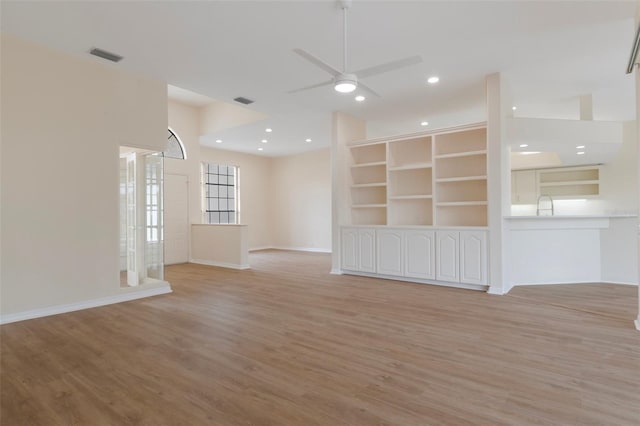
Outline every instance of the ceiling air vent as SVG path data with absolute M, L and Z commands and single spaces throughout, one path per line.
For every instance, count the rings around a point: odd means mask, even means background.
M 236 97 L 238 98 L 234 98 L 234 101 L 247 105 L 248 105 L 255 102 L 254 101 L 244 97 Z
M 91 54 L 113 62 L 118 62 L 123 59 L 123 57 L 119 55 L 110 52 L 97 48 L 93 48 L 89 53 Z

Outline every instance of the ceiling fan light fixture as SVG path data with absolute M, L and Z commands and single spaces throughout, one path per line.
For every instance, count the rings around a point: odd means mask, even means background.
M 339 76 L 334 80 L 334 88 L 337 92 L 344 93 L 350 93 L 354 91 L 357 87 L 357 77 L 352 74 L 343 74 Z

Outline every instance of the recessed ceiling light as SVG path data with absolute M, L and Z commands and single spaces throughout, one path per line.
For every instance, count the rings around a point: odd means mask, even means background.
M 520 144 L 519 146 L 520 148 L 524 148 L 528 147 L 528 144 Z
M 272 129 L 270 128 L 266 128 L 265 131 L 270 133 L 271 131 L 272 133 Z
M 306 141 L 304 142 L 310 143 L 308 142 L 312 142 L 312 140 L 310 138 L 308 138 L 304 140 Z
M 586 153 L 583 151 L 579 151 L 575 154 L 579 155 L 583 155 Z
M 430 124 L 426 121 L 423 121 L 419 124 L 422 126 L 427 126 Z
M 222 140 L 218 139 L 214 142 L 218 143 L 222 143 Z
M 583 149 L 586 147 L 583 145 L 578 145 L 580 146 L 576 146 L 576 149 Z
M 435 83 L 439 82 L 439 77 L 435 76 L 432 76 L 428 78 L 427 82 L 431 84 L 435 84 Z
M 257 151 L 263 151 L 263 148 L 261 147 L 257 149 L 259 150 Z
M 522 152 L 519 154 L 524 155 L 531 155 L 538 154 L 541 152 Z
M 365 96 L 359 95 L 355 97 L 355 100 L 358 102 L 362 102 L 367 98 L 363 97 Z
M 517 108 L 516 106 L 512 106 L 512 110 L 514 111 L 518 109 Z
M 262 139 L 261 141 L 262 143 L 266 143 L 269 141 L 266 139 Z

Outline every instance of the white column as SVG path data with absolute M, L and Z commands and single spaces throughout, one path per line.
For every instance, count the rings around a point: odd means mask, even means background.
M 636 142 L 639 149 L 640 147 L 640 71 L 638 71 L 638 66 L 637 64 L 635 69 L 636 81 Z M 640 331 L 640 273 L 638 279 L 638 316 L 635 321 L 636 329 Z M 640 265 L 640 222 L 638 222 L 638 265 Z M 640 25 L 640 2 L 638 2 L 638 13 L 636 16 L 636 25 Z M 638 173 L 638 190 L 640 194 L 640 173 Z M 640 155 L 638 155 L 638 170 L 640 170 Z M 640 149 L 638 151 L 640 154 Z
M 580 120 L 589 120 L 589 121 L 593 120 L 592 94 L 586 95 L 581 95 L 579 99 L 580 107 Z
M 346 172 L 349 163 L 348 158 L 349 153 L 345 143 L 366 139 L 366 122 L 360 119 L 340 112 L 334 112 L 332 118 L 331 166 L 332 170 L 332 264 L 331 273 L 340 274 L 340 225 L 349 224 L 350 214 L 348 192 L 349 187 L 348 176 Z
M 510 167 L 510 149 L 506 135 L 506 118 L 512 115 L 512 103 L 506 83 L 498 72 L 487 76 L 486 81 L 487 111 L 487 141 L 488 197 L 489 255 L 489 294 L 505 294 L 511 287 L 508 270 L 508 236 L 505 232 L 504 225 L 504 216 L 510 215 L 510 196 L 511 192 Z
M 636 96 L 636 138 L 638 147 L 640 148 L 640 72 L 637 64 L 635 70 Z M 638 287 L 638 315 L 635 324 L 636 329 L 640 331 L 640 285 Z M 636 19 L 636 29 L 640 22 L 640 0 L 638 3 Z M 640 221 L 638 224 L 638 231 L 639 257 L 638 261 L 640 266 Z M 640 155 L 638 155 L 638 165 L 640 171 Z M 640 191 L 640 172 L 639 175 L 639 183 L 638 187 Z M 638 278 L 638 283 L 640 284 L 640 275 Z M 637 151 L 640 153 L 640 149 Z

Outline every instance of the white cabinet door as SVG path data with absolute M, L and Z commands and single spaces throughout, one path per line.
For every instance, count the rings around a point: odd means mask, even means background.
M 358 271 L 358 228 L 343 228 L 341 232 L 341 268 L 347 270 Z
M 376 230 L 377 244 L 377 274 L 403 276 L 403 238 L 402 231 L 391 229 L 387 230 L 381 229 Z
M 436 279 L 441 281 L 460 282 L 459 267 L 459 231 L 436 231 Z
M 404 276 L 409 277 L 427 279 L 435 279 L 435 236 L 433 231 L 417 231 L 409 230 L 404 232 Z
M 360 271 L 374 273 L 376 272 L 376 264 L 375 260 L 376 256 L 376 252 L 375 229 L 358 229 L 358 270 Z
M 460 231 L 460 282 L 470 284 L 487 285 L 487 263 L 486 259 L 487 249 L 487 233 L 480 231 Z
M 536 204 L 537 200 L 537 179 L 535 170 L 521 170 L 512 172 L 512 204 Z

